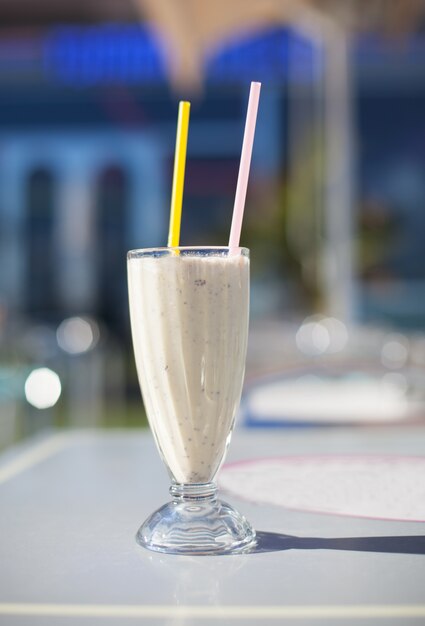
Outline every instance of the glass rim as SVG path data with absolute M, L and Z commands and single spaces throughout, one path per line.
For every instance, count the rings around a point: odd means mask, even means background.
M 142 257 L 157 253 L 193 251 L 194 252 L 200 252 L 211 251 L 212 255 L 215 252 L 227 252 L 231 251 L 238 254 L 249 256 L 249 249 L 246 247 L 212 246 L 203 245 L 201 246 L 178 246 L 172 247 L 164 246 L 132 249 L 127 252 L 127 258 L 129 259 Z

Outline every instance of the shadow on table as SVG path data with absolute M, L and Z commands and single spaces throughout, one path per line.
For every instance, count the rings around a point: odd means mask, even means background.
M 327 538 L 299 537 L 276 533 L 260 531 L 257 531 L 257 546 L 250 551 L 253 553 L 260 553 L 289 550 L 293 549 L 300 550 L 312 550 L 319 549 L 385 553 L 402 554 L 410 554 L 425 555 L 425 536 L 389 536 L 367 537 Z

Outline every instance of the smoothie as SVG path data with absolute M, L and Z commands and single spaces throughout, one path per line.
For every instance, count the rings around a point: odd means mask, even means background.
M 174 480 L 179 483 L 207 483 L 213 479 L 223 459 L 230 437 L 242 390 L 248 333 L 249 287 L 249 260 L 247 250 L 241 254 L 229 255 L 227 249 L 183 250 L 179 253 L 171 249 L 155 254 L 144 251 L 129 255 L 128 264 L 130 311 L 134 349 L 138 374 L 150 426 L 161 454 Z

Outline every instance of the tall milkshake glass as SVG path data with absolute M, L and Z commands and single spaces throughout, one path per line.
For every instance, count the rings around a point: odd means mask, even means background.
M 178 554 L 226 554 L 245 550 L 255 543 L 255 532 L 243 516 L 230 506 L 217 498 L 217 488 L 214 481 L 229 444 L 240 399 L 244 375 L 248 330 L 249 296 L 249 251 L 244 248 L 179 247 L 133 250 L 128 253 L 129 302 L 134 350 L 139 380 L 150 426 L 159 451 L 171 478 L 171 501 L 150 516 L 139 529 L 136 537 L 139 544 L 152 550 Z

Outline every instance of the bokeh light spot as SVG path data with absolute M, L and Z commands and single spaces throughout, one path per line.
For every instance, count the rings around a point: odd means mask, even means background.
M 37 368 L 30 373 L 25 382 L 25 396 L 28 402 L 37 409 L 44 409 L 52 407 L 56 404 L 61 394 L 61 384 L 59 376 L 53 371 L 48 368 Z
M 97 324 L 91 319 L 80 317 L 72 317 L 62 321 L 57 330 L 57 340 L 60 347 L 66 352 L 70 354 L 81 354 L 87 352 L 95 346 L 99 337 L 99 330 Z

